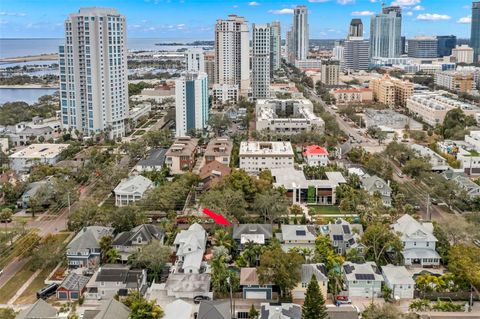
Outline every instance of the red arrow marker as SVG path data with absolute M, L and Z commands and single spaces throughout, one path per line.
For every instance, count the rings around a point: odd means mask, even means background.
M 203 213 L 211 218 L 218 224 L 227 226 L 231 226 L 230 222 L 222 215 L 221 214 L 217 214 L 213 212 L 206 208 L 204 208 L 203 211 Z

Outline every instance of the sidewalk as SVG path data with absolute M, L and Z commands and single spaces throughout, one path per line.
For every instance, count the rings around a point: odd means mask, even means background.
M 9 305 L 13 305 L 13 304 L 23 293 L 30 285 L 40 273 L 42 270 L 43 269 L 38 269 L 20 288 L 15 294 L 7 303 Z

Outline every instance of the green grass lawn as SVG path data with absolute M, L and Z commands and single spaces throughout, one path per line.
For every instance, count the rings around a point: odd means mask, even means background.
M 0 304 L 6 304 L 10 298 L 12 298 L 21 286 L 33 275 L 34 271 L 30 270 L 28 263 L 25 265 L 0 289 Z
M 136 131 L 132 134 L 135 136 L 143 135 L 146 131 L 141 129 Z
M 314 215 L 329 215 L 342 214 L 338 206 L 308 206 L 309 210 L 309 214 Z
M 54 267 L 52 268 L 46 268 L 42 270 L 39 274 L 22 294 L 16 301 L 15 304 L 30 304 L 34 303 L 37 299 L 36 294 L 37 291 L 44 287 L 44 282 L 48 275 L 53 271 Z

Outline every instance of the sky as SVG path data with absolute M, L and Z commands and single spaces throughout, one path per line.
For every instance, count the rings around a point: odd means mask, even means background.
M 101 7 L 114 7 L 127 17 L 127 36 L 134 38 L 158 38 L 167 40 L 186 39 L 213 40 L 213 28 L 216 20 L 233 13 L 245 17 L 249 23 L 265 23 L 277 20 L 281 22 L 283 35 L 291 24 L 293 8 L 297 5 L 308 5 L 309 11 L 310 39 L 339 39 L 345 37 L 351 18 L 361 18 L 368 38 L 370 16 L 381 10 L 381 0 L 263 0 L 249 1 L 227 0 L 84 0 L 0 0 L 0 38 L 54 38 L 63 37 L 63 23 L 69 13 L 77 12 L 80 7 L 96 6 Z M 385 0 L 386 4 L 401 5 L 403 9 L 402 33 L 409 38 L 417 36 L 442 35 L 454 34 L 461 38 L 470 38 L 471 0 Z

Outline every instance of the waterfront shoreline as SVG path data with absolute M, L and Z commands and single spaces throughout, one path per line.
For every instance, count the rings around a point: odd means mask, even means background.
M 0 89 L 57 89 L 58 91 L 59 87 L 57 86 L 52 86 L 36 84 L 27 84 L 25 85 L 0 85 Z
M 0 59 L 0 63 L 19 63 L 23 62 L 42 61 L 51 61 L 58 60 L 58 57 L 59 58 L 57 53 L 49 53 L 51 54 L 30 55 L 29 56 L 17 57 L 2 58 Z

